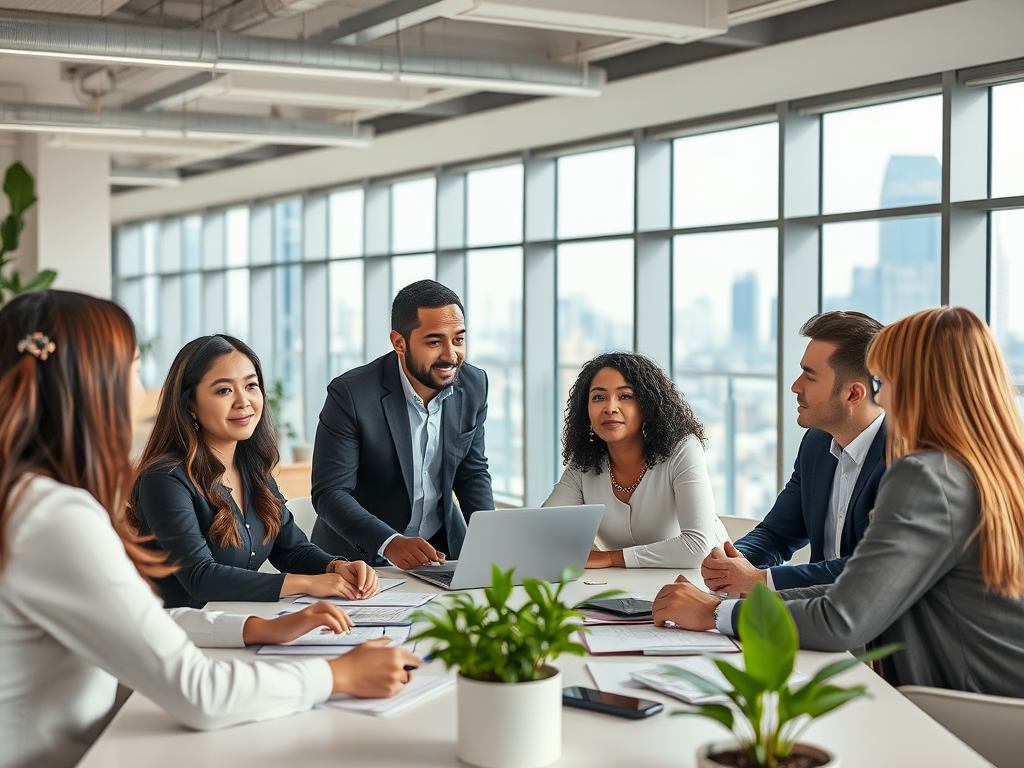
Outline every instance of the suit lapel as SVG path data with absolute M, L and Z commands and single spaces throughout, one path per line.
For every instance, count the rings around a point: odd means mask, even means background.
M 396 353 L 392 352 L 385 363 L 382 379 L 382 385 L 385 392 L 382 402 L 384 412 L 398 457 L 410 504 L 413 498 L 411 432 L 406 400 L 400 378 L 400 364 Z
M 867 453 L 850 500 L 844 528 L 854 525 L 851 521 L 853 517 L 851 513 L 855 508 L 858 499 L 879 463 L 883 461 L 883 457 L 886 435 L 885 422 L 883 421 Z
M 452 392 L 444 402 L 442 410 L 442 451 L 445 458 L 443 462 L 442 475 L 443 480 L 442 493 L 453 484 L 453 473 L 456 462 L 449 459 L 456 448 L 460 430 L 463 402 L 463 393 L 460 386 L 456 384 Z

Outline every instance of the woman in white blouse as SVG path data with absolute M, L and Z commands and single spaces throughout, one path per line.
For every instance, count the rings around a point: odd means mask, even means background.
M 125 524 L 125 501 L 131 486 L 132 415 L 142 396 L 134 328 L 128 315 L 113 302 L 61 290 L 23 294 L 0 309 L 0 660 L 0 768 L 74 765 L 100 730 L 113 704 L 118 680 L 149 697 L 185 726 L 207 729 L 282 716 L 308 709 L 338 691 L 371 698 L 393 695 L 409 680 L 408 666 L 418 666 L 417 656 L 370 642 L 335 660 L 214 661 L 196 647 L 287 642 L 321 625 L 340 633 L 352 625 L 342 610 L 322 603 L 275 620 L 181 609 L 166 612 L 144 577 L 167 575 L 173 569 L 161 562 L 163 555 L 143 548 Z
M 605 353 L 586 363 L 570 392 L 563 431 L 563 458 L 567 468 L 543 506 L 602 504 L 606 507 L 595 547 L 588 559 L 587 568 L 622 567 L 697 568 L 712 548 L 728 538 L 715 512 L 712 491 L 704 456 L 704 428 L 672 382 L 654 362 L 639 354 Z

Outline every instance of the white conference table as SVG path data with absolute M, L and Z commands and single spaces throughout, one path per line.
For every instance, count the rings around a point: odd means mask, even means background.
M 197 732 L 181 727 L 146 697 L 135 692 L 79 764 L 80 768 L 169 768 L 175 766 L 222 768 L 231 765 L 259 768 L 362 766 L 388 768 L 459 766 L 456 756 L 456 693 L 454 688 L 393 717 L 383 718 L 332 710 L 314 710 L 281 719 L 244 725 L 219 731 Z M 832 750 L 844 768 L 920 766 L 974 768 L 991 764 L 932 720 L 863 664 L 837 678 L 841 685 L 866 684 L 871 694 L 817 720 L 800 740 Z M 597 768 L 641 765 L 650 768 L 687 768 L 696 764 L 695 753 L 699 745 L 729 737 L 723 728 L 703 718 L 669 716 L 681 703 L 653 691 L 640 695 L 666 703 L 665 710 L 647 719 L 634 721 L 573 709 L 564 709 L 562 767 Z M 613 586 L 635 593 L 655 593 L 664 584 L 673 581 L 679 570 L 594 570 L 564 589 L 566 601 L 576 601 Z M 639 656 L 586 657 L 564 656 L 556 661 L 567 685 L 595 686 L 584 666 L 588 660 L 637 663 Z M 280 610 L 278 603 L 216 603 L 208 608 L 271 617 Z M 809 675 L 842 655 L 800 651 L 797 668 Z M 219 658 L 254 657 L 252 649 L 206 651 Z M 423 592 L 441 591 L 409 576 L 406 584 L 396 589 Z M 416 674 L 447 675 L 441 663 L 433 661 Z M 394 569 L 380 569 L 382 577 L 405 576 Z M 609 586 L 586 586 L 583 581 L 607 581 Z M 683 573 L 697 581 L 700 574 Z

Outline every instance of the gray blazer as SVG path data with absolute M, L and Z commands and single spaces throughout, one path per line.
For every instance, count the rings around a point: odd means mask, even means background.
M 397 354 L 393 351 L 372 362 L 341 375 L 331 382 L 317 429 L 312 469 L 312 500 L 318 517 L 310 539 L 326 551 L 378 565 L 386 563 L 376 553 L 391 533 L 404 533 L 412 516 L 413 468 L 411 431 Z M 487 411 L 487 379 L 483 370 L 464 363 L 442 410 L 441 447 L 443 454 L 441 491 L 450 560 L 458 558 L 466 532 L 468 517 L 478 509 L 494 509 L 491 482 L 484 450 L 484 423 Z M 453 492 L 458 498 L 461 509 L 453 503 Z
M 902 642 L 906 647 L 883 662 L 886 678 L 894 685 L 916 684 L 1011 697 L 1024 697 L 1024 599 L 1011 599 L 987 590 L 982 577 L 978 536 L 973 535 L 979 523 L 980 507 L 976 486 L 968 469 L 940 452 L 922 452 L 895 460 L 881 481 L 871 524 L 835 584 L 780 591 L 798 627 L 801 648 L 824 651 L 842 651 L 870 643 Z

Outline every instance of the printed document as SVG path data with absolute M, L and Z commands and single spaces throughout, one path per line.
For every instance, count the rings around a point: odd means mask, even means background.
M 381 717 L 389 717 L 416 705 L 455 686 L 455 678 L 448 676 L 417 675 L 397 694 L 391 698 L 369 699 L 360 699 L 344 694 L 334 694 L 326 702 L 316 705 L 316 708 L 349 711 Z
M 590 627 L 590 633 L 581 635 L 591 654 L 637 653 L 665 655 L 699 655 L 705 653 L 720 653 L 737 652 L 738 648 L 730 638 L 714 631 L 700 632 L 649 625 L 607 625 Z

